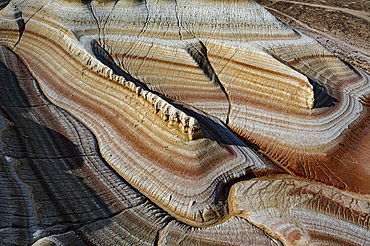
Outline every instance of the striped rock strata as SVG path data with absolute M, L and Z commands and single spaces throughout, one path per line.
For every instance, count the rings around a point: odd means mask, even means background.
M 129 244 L 152 245 L 159 241 L 164 242 L 160 245 L 175 245 L 181 239 L 188 245 L 203 245 L 219 243 L 238 245 L 238 241 L 252 245 L 277 245 L 278 241 L 266 236 L 264 232 L 242 219 L 232 218 L 221 225 L 200 230 L 184 224 L 170 216 L 150 201 L 124 180 L 101 158 L 97 144 L 91 132 L 67 112 L 51 104 L 45 97 L 21 60 L 9 49 L 1 46 L 0 58 L 1 86 L 1 95 L 0 142 L 1 146 L 0 169 L 0 206 L 2 214 L 0 234 L 0 244 L 5 245 L 70 245 L 125 245 Z M 234 243 L 230 242 L 230 238 L 240 238 Z
M 370 203 L 367 201 L 363 201 L 358 197 L 350 195 L 338 190 L 319 185 L 292 177 L 283 176 L 272 179 L 256 179 L 252 181 L 245 181 L 238 183 L 232 187 L 229 198 L 230 204 L 230 209 L 237 215 L 246 218 L 254 224 L 262 228 L 281 241 L 285 245 L 368 245 L 369 229 L 369 214 Z
M 241 216 L 284 243 L 309 243 L 311 239 L 302 227 L 313 227 L 313 235 L 320 227 L 301 222 L 292 242 L 276 228 L 261 223 L 228 207 L 236 199 L 231 196 L 227 202 L 228 189 L 237 181 L 257 178 L 256 182 L 263 183 L 261 176 L 270 177 L 283 172 L 309 180 L 319 186 L 343 190 L 366 203 L 370 189 L 368 161 L 369 135 L 369 75 L 339 60 L 315 41 L 283 24 L 254 1 L 81 1 L 30 1 L 2 2 L 0 14 L 0 43 L 12 49 L 22 60 L 48 99 L 54 104 L 64 109 L 89 128 L 97 139 L 101 156 L 131 186 L 169 214 L 154 218 L 152 233 L 139 235 L 139 239 L 148 236 L 147 244 L 173 242 L 181 242 L 187 236 L 160 229 L 167 224 L 172 226 L 169 215 L 190 226 L 203 227 L 219 225 L 220 229 L 204 229 L 204 234 L 221 229 L 224 222 L 233 229 L 234 223 L 244 228 L 247 222 L 232 216 Z M 101 241 L 110 244 L 103 234 L 106 229 L 117 235 L 123 235 L 133 223 L 141 224 L 137 218 L 127 225 L 121 220 L 128 217 L 126 210 L 120 210 L 108 219 L 67 232 L 63 237 L 44 239 L 45 243 L 55 240 L 83 240 L 97 244 Z M 154 204 L 129 210 L 137 217 Z M 17 147 L 7 143 L 4 152 L 9 157 L 12 149 L 17 153 Z M 324 214 L 322 210 L 315 208 L 307 215 Z M 31 145 L 29 153 L 37 155 L 39 149 Z M 351 225 L 368 230 L 365 226 L 349 221 Z M 332 235 L 340 241 L 342 236 L 329 230 Z M 171 235 L 175 238 L 163 238 L 158 235 Z M 257 234 L 259 229 L 247 225 Z M 267 159 L 254 152 L 258 149 Z M 197 238 L 208 238 L 191 234 Z M 184 231 L 190 233 L 190 227 Z

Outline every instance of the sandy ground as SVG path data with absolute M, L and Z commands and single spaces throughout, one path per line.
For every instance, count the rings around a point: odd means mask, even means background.
M 364 0 L 300 0 L 296 1 L 282 0 L 255 0 L 265 7 L 279 19 L 288 25 L 301 32 L 315 39 L 340 58 L 362 69 L 370 74 L 370 1 Z

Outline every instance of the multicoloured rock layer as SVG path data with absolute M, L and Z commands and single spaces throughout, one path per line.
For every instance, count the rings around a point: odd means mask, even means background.
M 367 178 L 369 174 L 369 75 L 337 58 L 314 40 L 286 26 L 254 1 L 79 1 L 32 1 L 12 1 L 0 5 L 0 38 L 5 88 L 2 118 L 2 153 L 8 170 L 5 175 L 22 195 L 22 203 L 28 204 L 29 222 L 18 222 L 26 228 L 24 235 L 16 234 L 8 241 L 26 238 L 25 243 L 55 243 L 116 244 L 110 238 L 119 235 L 122 243 L 159 244 L 193 243 L 214 244 L 210 235 L 216 235 L 219 244 L 227 244 L 229 230 L 236 235 L 248 230 L 252 237 L 241 236 L 232 243 L 306 244 L 336 240 L 355 244 L 366 243 L 368 225 L 348 218 L 348 213 L 365 213 L 358 218 L 366 218 L 367 211 L 344 205 L 344 214 L 331 212 L 338 202 L 332 195 L 316 206 L 306 205 L 306 199 L 322 199 L 312 189 L 336 193 L 365 206 L 369 198 L 370 183 Z M 38 213 L 54 211 L 41 206 L 36 198 L 44 188 L 47 194 L 46 201 L 76 196 L 93 199 L 97 207 L 84 207 L 87 211 L 75 212 L 73 204 L 55 203 L 55 221 L 40 223 Z M 67 194 L 61 194 L 41 162 L 47 160 L 56 170 L 54 174 L 62 180 L 70 180 L 60 170 L 80 172 L 82 179 L 73 185 L 66 183 Z M 319 215 L 330 225 L 339 220 L 341 227 L 361 230 L 365 236 L 357 240 L 337 232 L 329 225 L 324 233 L 320 224 L 312 223 Z M 280 214 L 283 206 L 289 207 L 288 213 L 297 213 L 291 199 L 300 199 L 307 220 L 301 220 L 299 215 L 287 218 Z M 37 164 L 26 164 L 24 175 L 35 172 L 35 185 L 17 169 L 22 158 L 25 163 L 37 159 Z M 313 196 L 292 195 L 289 186 L 300 187 L 313 184 L 308 193 Z M 135 196 L 139 201 L 133 205 L 122 205 L 127 188 L 128 196 Z M 267 199 L 274 193 L 283 194 L 275 203 Z M 73 217 L 75 213 L 80 214 L 94 213 L 91 218 Z M 90 132 L 82 128 L 82 123 L 95 135 L 99 151 Z M 65 167 L 59 167 L 54 160 L 70 163 Z M 94 156 L 94 160 L 84 165 L 86 156 Z M 112 183 L 127 187 L 118 192 Z M 90 176 L 103 181 L 89 183 Z M 10 219 L 18 213 L 6 210 Z M 15 100 L 22 106 L 7 106 Z M 83 160 L 81 166 L 75 167 L 78 158 Z M 6 230 L 16 227 L 7 223 Z M 17 86 L 18 80 L 24 81 L 21 87 Z M 114 194 L 102 199 L 102 194 Z M 81 195 L 87 189 L 90 195 Z M 272 219 L 265 220 L 261 213 Z M 287 231 L 280 226 L 293 228 Z M 251 191 L 250 185 L 259 189 Z M 50 125 L 51 132 L 44 130 Z M 85 153 L 85 144 L 90 152 Z

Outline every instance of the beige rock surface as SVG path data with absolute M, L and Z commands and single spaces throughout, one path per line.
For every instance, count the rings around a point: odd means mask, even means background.
M 368 245 L 369 159 L 369 108 L 370 76 L 361 70 L 339 59 L 318 42 L 280 22 L 264 8 L 253 1 L 54 1 L 31 1 L 0 1 L 1 137 L 1 211 L 5 216 L 0 228 L 0 242 L 9 245 L 133 245 L 306 245 L 333 243 L 351 245 Z M 351 235 L 351 231 L 359 231 L 358 237 Z

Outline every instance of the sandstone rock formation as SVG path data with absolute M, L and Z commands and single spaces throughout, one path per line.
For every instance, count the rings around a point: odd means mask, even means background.
M 264 8 L 253 1 L 127 1 L 88 1 L 0 1 L 1 129 L 1 214 L 0 243 L 8 245 L 236 245 L 309 245 L 315 244 L 362 245 L 370 244 L 368 219 L 370 200 L 369 136 L 370 76 L 361 70 L 339 59 L 316 41 L 280 22 Z
M 314 0 L 310 1 L 304 0 L 256 0 L 256 2 L 264 6 L 280 20 L 297 30 L 317 40 L 334 54 L 345 61 L 360 68 L 370 74 L 370 46 L 369 42 L 370 36 L 370 12 L 369 14 L 370 5 L 370 1 L 354 0 L 350 1 L 338 0 Z

